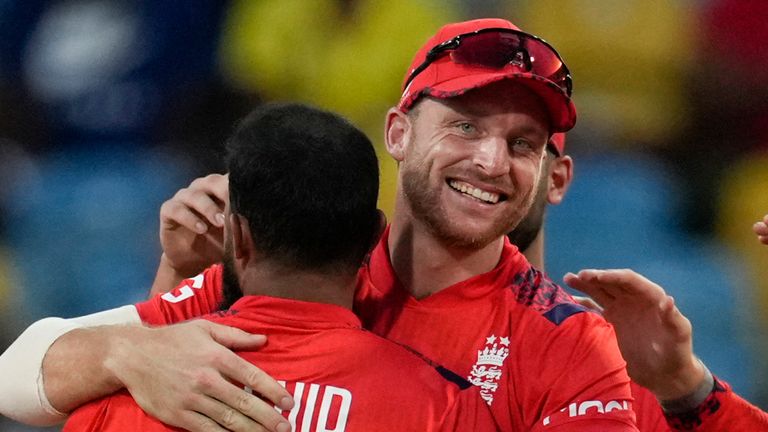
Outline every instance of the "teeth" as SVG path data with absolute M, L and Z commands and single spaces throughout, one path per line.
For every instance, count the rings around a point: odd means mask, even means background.
M 495 193 L 484 191 L 478 188 L 476 188 L 466 183 L 460 182 L 455 180 L 451 180 L 449 184 L 454 189 L 461 192 L 486 202 L 496 204 L 499 200 L 499 195 Z

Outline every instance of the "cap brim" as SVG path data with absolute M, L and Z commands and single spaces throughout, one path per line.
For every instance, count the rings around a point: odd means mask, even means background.
M 442 99 L 459 96 L 469 91 L 506 79 L 514 79 L 527 86 L 541 98 L 549 114 L 552 125 L 552 132 L 566 132 L 574 127 L 576 120 L 576 109 L 572 101 L 562 89 L 552 82 L 538 76 L 527 73 L 494 72 L 485 74 L 475 74 L 447 80 L 432 86 L 428 87 L 400 102 L 400 108 L 409 108 L 419 97 L 426 96 Z

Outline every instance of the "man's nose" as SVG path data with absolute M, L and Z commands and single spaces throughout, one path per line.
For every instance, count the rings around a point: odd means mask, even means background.
M 506 139 L 500 137 L 488 136 L 478 143 L 474 156 L 474 164 L 490 177 L 496 177 L 504 174 L 509 171 L 509 156 L 508 144 Z

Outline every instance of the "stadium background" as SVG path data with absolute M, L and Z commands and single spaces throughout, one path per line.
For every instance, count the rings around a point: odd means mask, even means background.
M 159 255 L 157 214 L 160 204 L 196 176 L 220 170 L 221 144 L 236 120 L 253 106 L 267 100 L 299 100 L 340 112 L 365 129 L 378 147 L 383 173 L 381 207 L 391 213 L 396 168 L 382 148 L 383 113 L 397 100 L 403 74 L 415 50 L 438 27 L 447 21 L 488 16 L 504 16 L 555 45 L 573 71 L 579 123 L 569 136 L 567 150 L 576 160 L 575 181 L 563 205 L 551 209 L 547 223 L 547 270 L 556 281 L 566 272 L 588 267 L 630 267 L 663 284 L 695 325 L 695 349 L 711 368 L 764 409 L 768 408 L 768 368 L 763 360 L 768 350 L 768 250 L 754 239 L 750 226 L 768 211 L 768 17 L 768 2 L 757 0 L 627 0 L 620 2 L 589 0 L 155 0 L 133 1 L 93 0 L 0 0 L 0 348 L 4 349 L 25 326 L 43 316 L 75 316 L 141 300 L 149 289 Z M 0 418 L 1 431 L 33 430 Z

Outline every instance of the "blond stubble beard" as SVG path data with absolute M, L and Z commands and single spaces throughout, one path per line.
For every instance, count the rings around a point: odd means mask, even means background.
M 522 208 L 511 208 L 508 215 L 494 222 L 490 228 L 484 232 L 474 235 L 466 233 L 456 221 L 450 221 L 445 210 L 440 201 L 439 192 L 430 188 L 429 179 L 430 166 L 419 166 L 411 168 L 406 164 L 402 164 L 400 168 L 402 172 L 402 184 L 404 196 L 414 218 L 421 224 L 438 240 L 449 247 L 472 250 L 479 250 L 513 230 L 525 216 L 533 203 L 534 195 L 534 190 L 529 191 L 522 203 Z

